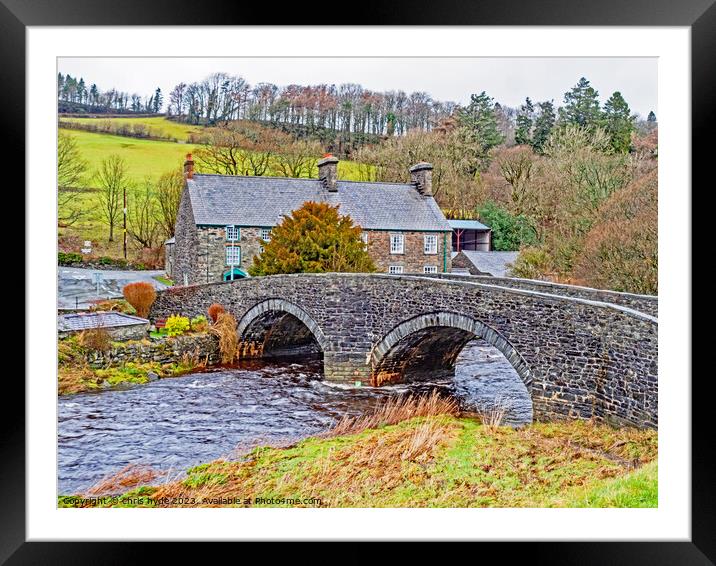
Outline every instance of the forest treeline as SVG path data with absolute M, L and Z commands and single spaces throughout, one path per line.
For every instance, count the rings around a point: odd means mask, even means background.
M 59 113 L 116 113 L 120 114 L 135 113 L 140 114 L 145 113 L 158 114 L 162 109 L 164 102 L 163 95 L 159 87 L 149 96 L 142 96 L 138 94 L 121 91 L 113 88 L 102 92 L 95 83 L 87 84 L 83 77 L 73 77 L 68 74 L 58 73 L 58 80 L 57 84 L 59 108 Z

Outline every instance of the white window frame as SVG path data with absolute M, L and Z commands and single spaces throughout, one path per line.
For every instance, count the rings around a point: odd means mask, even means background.
M 264 241 L 269 242 L 271 241 L 271 228 L 262 228 L 260 234 L 260 239 Z
M 437 255 L 438 251 L 438 240 L 437 235 L 433 234 L 425 234 L 424 237 L 424 254 L 429 255 Z
M 259 253 L 263 254 L 265 250 L 264 246 L 260 246 L 259 249 Z
M 404 273 L 404 269 L 402 265 L 390 265 L 388 271 L 389 274 L 402 274 Z
M 365 232 L 361 232 L 361 240 L 363 243 L 363 247 L 364 251 L 367 251 L 368 249 L 369 240 L 369 236 L 368 232 L 363 231 Z
M 427 274 L 430 273 L 436 273 L 439 271 L 438 270 L 437 266 L 433 266 L 427 265 L 423 267 L 423 273 Z
M 233 267 L 241 265 L 241 246 L 226 246 L 225 251 L 225 261 L 227 266 Z M 230 252 L 237 253 L 238 255 L 238 261 L 234 263 L 230 263 Z
M 226 241 L 233 242 L 240 241 L 240 227 L 233 225 L 227 225 L 225 228 Z
M 404 254 L 404 234 L 390 234 L 390 253 L 396 255 L 400 254 Z M 399 242 L 399 246 L 393 244 Z

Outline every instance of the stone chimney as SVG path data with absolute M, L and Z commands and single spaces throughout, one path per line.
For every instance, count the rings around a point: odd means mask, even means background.
M 194 171 L 194 163 L 191 152 L 186 155 L 186 160 L 184 164 L 184 175 L 185 179 L 192 179 Z
M 337 158 L 330 154 L 326 154 L 323 159 L 317 162 L 319 172 L 318 175 L 319 179 L 324 187 L 330 192 L 338 192 L 337 183 L 337 165 L 339 161 Z
M 432 175 L 433 165 L 426 162 L 419 162 L 410 168 L 411 181 L 416 187 L 419 193 L 424 196 L 432 196 Z

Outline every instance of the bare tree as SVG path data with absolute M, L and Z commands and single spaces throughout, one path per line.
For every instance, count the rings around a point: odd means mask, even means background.
M 184 185 L 184 179 L 181 172 L 177 167 L 178 170 L 164 174 L 160 177 L 157 183 L 158 219 L 165 234 L 168 238 L 174 237 L 175 226 L 183 189 Z
M 274 170 L 276 174 L 286 177 L 312 177 L 316 166 L 317 159 L 321 154 L 321 148 L 320 143 L 301 140 L 292 143 L 282 149 L 280 153 L 276 155 L 274 162 Z
M 153 248 L 160 229 L 158 214 L 157 200 L 154 194 L 154 187 L 151 179 L 145 179 L 143 186 L 133 189 L 128 214 L 128 234 L 143 248 Z
M 72 225 L 85 215 L 88 210 L 78 205 L 75 190 L 82 186 L 89 165 L 81 156 L 75 138 L 64 132 L 60 132 L 58 138 L 58 174 L 57 178 L 58 194 L 58 226 L 65 227 Z
M 114 227 L 118 223 L 123 207 L 123 200 L 124 192 L 131 186 L 127 174 L 127 168 L 126 163 L 123 158 L 115 154 L 112 154 L 102 162 L 96 175 L 100 190 L 99 200 L 102 211 L 103 221 L 109 228 L 109 242 L 114 241 Z

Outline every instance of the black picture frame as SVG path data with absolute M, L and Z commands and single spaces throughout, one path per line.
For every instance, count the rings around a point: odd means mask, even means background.
M 155 2 L 91 0 L 0 0 L 0 50 L 4 85 L 0 92 L 0 117 L 6 142 L 2 162 L 19 164 L 25 162 L 25 35 L 27 26 L 139 25 L 297 25 L 349 23 L 353 25 L 542 25 L 588 26 L 687 26 L 691 28 L 692 70 L 692 161 L 694 178 L 708 166 L 713 117 L 713 98 L 716 91 L 716 66 L 711 58 L 716 54 L 716 0 L 638 0 L 634 1 L 608 0 L 588 3 L 560 0 L 533 2 L 526 0 L 444 0 L 435 4 L 422 0 L 365 1 L 350 17 L 338 5 L 306 7 L 293 13 L 271 13 L 267 22 L 265 5 L 215 1 L 209 10 L 203 3 L 181 0 Z M 532 564 L 546 563 L 683 565 L 716 563 L 716 496 L 713 457 L 716 446 L 709 433 L 712 428 L 713 378 L 710 371 L 693 380 L 689 374 L 679 377 L 692 386 L 692 533 L 690 542 L 573 542 L 485 543 L 512 561 L 522 559 Z M 2 530 L 0 536 L 0 564 L 125 564 L 144 559 L 169 563 L 185 556 L 185 545 L 133 543 L 25 542 L 25 435 L 24 386 L 9 366 L 4 383 L 5 404 L 1 416 L 0 502 Z M 355 562 L 373 561 L 378 551 L 359 544 L 354 552 L 338 554 L 335 558 Z M 403 562 L 423 554 L 421 546 L 413 545 L 401 551 Z M 311 556 L 326 549 L 300 549 L 300 555 Z M 16 165 L 13 169 L 23 178 L 23 168 Z M 470 550 L 471 560 L 480 558 Z M 691 274 L 673 274 L 684 278 Z

